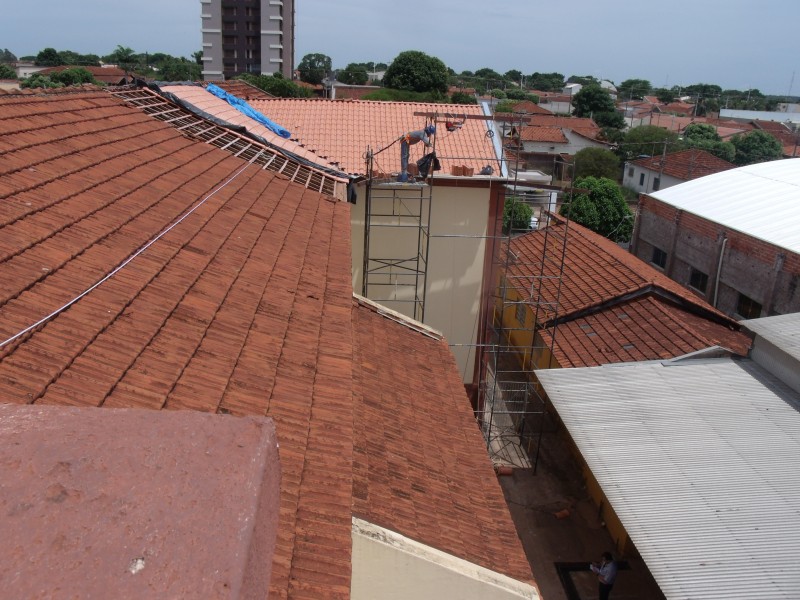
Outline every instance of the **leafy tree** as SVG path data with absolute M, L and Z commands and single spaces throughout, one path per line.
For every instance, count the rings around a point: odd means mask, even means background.
M 597 114 L 615 112 L 615 104 L 609 93 L 601 88 L 599 84 L 592 84 L 585 86 L 573 96 L 572 103 L 575 108 L 575 115 L 579 117 L 590 117 Z
M 715 96 L 717 97 L 721 95 L 722 90 L 720 86 L 713 84 L 699 83 L 683 87 L 682 94 L 688 96 L 700 96 L 704 97 Z
M 663 153 L 665 143 L 667 152 L 675 151 L 678 141 L 678 135 L 666 129 L 652 125 L 644 125 L 632 128 L 626 132 L 624 138 L 620 144 L 618 152 L 623 159 L 631 159 L 640 156 L 652 156 Z
M 26 79 L 21 80 L 20 85 L 21 88 L 59 88 L 64 87 L 64 84 L 51 80 L 51 78 L 45 75 L 39 73 L 35 73 Z
M 454 92 L 451 96 L 451 102 L 454 104 L 477 104 L 477 101 L 474 95 L 462 92 Z
M 513 69 L 506 72 L 504 76 L 508 80 L 516 82 L 520 82 L 523 76 L 521 71 Z
M 621 113 L 620 113 L 615 110 L 610 112 L 606 112 L 594 113 L 592 116 L 594 121 L 603 129 L 613 129 L 620 130 L 625 127 L 625 120 Z
M 524 99 L 539 105 L 540 99 L 540 98 L 537 94 L 527 93 Z
M 510 88 L 505 91 L 507 98 L 517 100 L 525 100 L 528 94 L 523 89 L 519 88 Z
M 65 64 L 57 51 L 53 48 L 48 47 L 38 53 L 34 62 L 38 66 L 48 66 L 46 67 L 59 66 Z
M 542 91 L 557 91 L 562 89 L 564 85 L 564 75 L 556 72 L 548 73 L 543 73 L 535 72 L 526 78 L 528 87 Z
M 626 242 L 630 240 L 633 226 L 633 214 L 625 201 L 620 186 L 610 179 L 593 177 L 584 177 L 574 181 L 574 187 L 586 189 L 589 193 L 582 193 L 575 196 L 570 203 L 563 204 L 559 213 L 616 242 Z
M 342 83 L 353 85 L 363 85 L 367 83 L 369 79 L 368 73 L 365 66 L 351 63 L 344 69 L 338 72 L 337 79 Z
M 713 125 L 702 123 L 692 123 L 685 128 L 683 134 L 684 143 L 687 147 L 702 149 L 724 160 L 733 162 L 735 155 L 735 147 L 729 142 L 723 142 L 716 129 Z
M 498 80 L 503 80 L 504 76 L 490 68 L 482 68 L 475 71 L 475 76 L 481 78 L 485 79 Z
M 203 59 L 203 52 L 204 51 L 200 50 L 192 53 L 192 57 L 197 65 L 202 66 L 203 64 L 202 57 Z
M 505 200 L 503 212 L 503 233 L 515 232 L 526 231 L 530 230 L 530 224 L 533 213 L 532 207 L 516 196 L 510 196 Z
M 311 84 L 316 85 L 320 84 L 323 80 L 331 72 L 331 58 L 325 54 L 317 53 L 312 53 L 304 56 L 301 60 L 298 66 L 301 81 Z
M 580 150 L 574 155 L 574 176 L 576 179 L 590 176 L 611 179 L 616 181 L 619 177 L 620 173 L 620 162 L 618 156 L 611 151 L 603 148 L 588 147 Z
M 60 83 L 66 86 L 79 85 L 85 83 L 98 83 L 90 72 L 84 68 L 76 67 L 49 74 L 51 81 Z
M 572 75 L 567 79 L 567 83 L 576 83 L 580 84 L 584 86 L 595 85 L 599 85 L 599 80 L 595 77 L 590 75 L 582 76 Z
M 195 62 L 184 58 L 176 59 L 172 58 L 159 64 L 159 78 L 163 81 L 194 81 L 200 79 L 202 75 L 201 71 L 202 67 Z
M 497 103 L 494 107 L 494 113 L 514 113 L 514 108 L 519 101 L 513 100 L 504 100 Z
M 494 98 L 500 99 L 504 99 L 508 97 L 507 96 L 504 90 L 497 88 L 490 90 L 489 95 Z
M 16 80 L 17 78 L 15 70 L 8 65 L 4 63 L 0 63 L 0 79 L 7 79 Z
M 660 102 L 665 103 L 669 103 L 673 101 L 675 97 L 674 92 L 670 89 L 661 87 L 652 90 L 653 94 L 657 97 Z
M 0 63 L 15 63 L 18 59 L 12 52 L 5 47 L 0 53 Z
M 627 79 L 617 86 L 618 97 L 621 99 L 642 99 L 644 95 L 648 94 L 652 88 L 650 81 L 642 79 Z
M 255 75 L 246 73 L 239 76 L 238 78 L 247 82 L 277 97 L 311 97 L 311 91 L 301 87 L 289 80 L 273 75 Z
M 416 50 L 400 52 L 386 71 L 383 82 L 386 87 L 402 90 L 421 92 L 438 92 L 442 94 L 447 92 L 448 73 L 447 68 L 441 60 Z
M 738 165 L 746 165 L 774 160 L 781 158 L 783 153 L 783 149 L 779 140 L 767 132 L 760 130 L 754 130 L 744 134 L 738 134 L 732 137 L 731 142 L 736 149 L 735 157 L 733 162 Z
M 448 103 L 447 96 L 437 91 L 429 92 L 417 92 L 406 90 L 401 90 L 386 88 L 382 88 L 363 96 L 364 100 L 403 102 Z

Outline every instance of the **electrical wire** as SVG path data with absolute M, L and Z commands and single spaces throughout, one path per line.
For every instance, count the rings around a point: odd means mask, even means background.
M 230 177 L 184 213 L 118 265 L 111 271 L 88 288 L 63 305 L 39 320 L 0 343 L 0 349 L 20 338 L 48 321 L 67 309 L 114 276 L 156 242 L 173 229 L 219 192 L 230 184 L 260 157 L 264 150 L 262 150 Z

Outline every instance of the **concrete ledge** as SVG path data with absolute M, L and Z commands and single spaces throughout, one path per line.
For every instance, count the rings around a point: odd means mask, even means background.
M 267 596 L 278 517 L 280 470 L 275 429 L 270 419 L 233 417 L 182 411 L 161 411 L 0 405 L 0 533 L 4 542 L 0 551 L 0 574 L 5 598 L 262 598 Z

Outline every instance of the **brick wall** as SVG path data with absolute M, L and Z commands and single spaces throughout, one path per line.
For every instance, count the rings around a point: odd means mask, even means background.
M 646 262 L 651 262 L 654 245 L 668 254 L 664 272 L 675 281 L 689 288 L 690 269 L 694 268 L 708 275 L 708 284 L 705 297 L 713 302 L 717 268 L 725 239 L 723 260 L 717 297 L 717 308 L 735 317 L 740 292 L 763 306 L 761 316 L 800 312 L 800 255 L 678 209 L 648 196 L 642 195 L 639 204 L 639 220 L 633 247 L 634 254 Z

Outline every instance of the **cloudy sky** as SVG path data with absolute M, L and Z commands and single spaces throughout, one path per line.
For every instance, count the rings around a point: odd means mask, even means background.
M 399 52 L 413 48 L 437 56 L 457 72 L 489 67 L 501 73 L 511 69 L 595 76 L 618 83 L 627 78 L 646 78 L 655 86 L 714 82 L 726 89 L 757 88 L 764 93 L 800 95 L 800 53 L 798 49 L 800 0 L 672 0 L 668 2 L 644 2 L 637 0 L 569 0 L 565 2 L 529 0 L 296 0 L 296 63 L 305 53 L 320 52 L 330 56 L 336 68 L 351 62 L 390 62 Z M 34 54 L 46 46 L 83 53 L 108 54 L 119 44 L 137 50 L 187 56 L 201 48 L 200 0 L 138 0 L 123 3 L 110 0 L 39 0 L 35 2 L 8 2 L 0 26 L 0 45 L 19 56 Z

